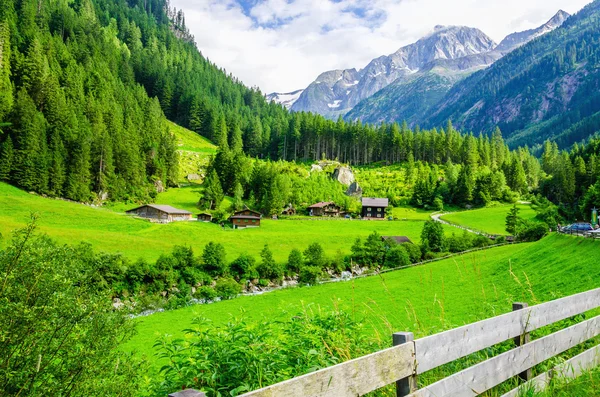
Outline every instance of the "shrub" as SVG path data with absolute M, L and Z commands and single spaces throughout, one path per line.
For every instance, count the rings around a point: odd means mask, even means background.
M 409 256 L 411 263 L 418 263 L 421 259 L 422 255 L 422 251 L 420 247 L 418 245 L 409 243 L 404 243 L 403 246 L 406 250 Z
M 144 371 L 139 361 L 121 351 L 120 343 L 132 336 L 133 328 L 123 312 L 114 310 L 109 299 L 109 286 L 101 282 L 102 276 L 98 269 L 112 267 L 113 257 L 95 254 L 87 244 L 73 247 L 55 243 L 46 237 L 35 235 L 35 225 L 31 224 L 26 228 L 16 232 L 11 244 L 0 252 L 0 279 L 2 283 L 0 290 L 0 369 L 0 382 L 3 395 L 28 395 L 51 396 L 78 395 L 138 395 L 141 375 Z
M 229 270 L 231 275 L 238 281 L 242 279 L 249 279 L 254 278 L 256 272 L 255 269 L 255 264 L 256 260 L 253 256 L 246 254 L 242 254 L 231 263 L 230 262 Z
M 390 248 L 386 255 L 384 265 L 385 267 L 390 268 L 406 266 L 410 265 L 411 261 L 408 252 L 404 246 L 405 244 L 401 245 L 397 244 L 397 245 Z
M 209 274 L 214 277 L 220 277 L 224 276 L 227 270 L 226 257 L 225 250 L 222 244 L 218 243 L 210 242 L 205 246 L 202 256 L 203 262 L 203 269 Z
M 243 287 L 232 278 L 222 278 L 216 281 L 215 289 L 217 296 L 224 300 L 232 299 L 238 295 L 242 292 Z
M 290 253 L 288 258 L 287 265 L 287 270 L 290 275 L 299 273 L 304 261 L 301 251 L 297 249 L 293 249 Z
M 283 277 L 284 271 L 283 266 L 275 262 L 272 253 L 266 244 L 260 254 L 262 259 L 260 264 L 256 267 L 259 277 L 262 278 L 274 281 L 281 281 Z
M 445 240 L 444 231 L 441 223 L 431 220 L 426 222 L 425 223 L 421 235 L 421 241 L 423 248 L 424 252 L 443 252 L 445 249 Z
M 304 266 L 301 270 L 299 274 L 298 283 L 304 284 L 315 285 L 322 273 L 321 268 L 314 266 Z
M 305 262 L 306 266 L 318 267 L 322 269 L 326 266 L 326 260 L 323 248 L 319 243 L 315 242 L 315 243 L 310 244 L 304 252 Z
M 549 227 L 546 223 L 540 222 L 525 222 L 521 229 L 520 228 L 519 239 L 521 241 L 530 242 L 537 241 L 541 239 L 547 235 L 549 231 Z
M 443 211 L 444 209 L 444 203 L 441 197 L 436 197 L 433 202 L 432 204 L 432 208 L 436 211 Z
M 214 288 L 213 288 L 209 286 L 202 286 L 197 289 L 195 294 L 193 296 L 199 299 L 203 299 L 208 302 L 212 301 L 218 296 L 217 293 Z
M 185 338 L 163 339 L 156 343 L 160 356 L 166 364 L 161 371 L 164 378 L 153 395 L 164 396 L 183 387 L 204 390 L 209 397 L 229 395 L 236 395 L 303 374 L 384 348 L 361 335 L 361 325 L 345 312 L 324 313 L 317 310 L 297 314 L 286 321 L 266 320 L 256 325 L 250 325 L 242 318 L 237 318 L 223 326 L 217 326 L 204 319 L 195 319 L 194 326 L 187 330 Z

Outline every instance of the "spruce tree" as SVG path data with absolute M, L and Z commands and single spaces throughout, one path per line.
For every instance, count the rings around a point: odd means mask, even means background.
M 11 172 L 14 158 L 14 150 L 11 137 L 7 136 L 6 140 L 2 144 L 0 147 L 0 180 L 5 181 L 10 181 Z

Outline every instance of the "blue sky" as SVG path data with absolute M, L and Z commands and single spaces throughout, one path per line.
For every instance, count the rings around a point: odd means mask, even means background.
M 187 22 L 199 48 L 207 57 L 251 86 L 258 86 L 265 92 L 286 92 L 305 87 L 321 73 L 331 69 L 363 68 L 371 59 L 392 53 L 402 46 L 412 43 L 431 32 L 436 25 L 462 25 L 479 28 L 497 42 L 510 33 L 540 26 L 561 9 L 573 14 L 591 0 L 171 0 L 172 5 L 184 10 Z

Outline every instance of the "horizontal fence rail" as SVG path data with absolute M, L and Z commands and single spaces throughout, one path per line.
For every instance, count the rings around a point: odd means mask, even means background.
M 359 396 L 396 382 L 397 396 L 424 397 L 459 397 L 476 396 L 518 375 L 526 382 L 502 397 L 516 397 L 521 389 L 528 387 L 543 390 L 552 378 L 558 376 L 573 377 L 600 364 L 600 346 L 596 346 L 558 366 L 549 372 L 530 380 L 532 367 L 588 340 L 600 334 L 600 315 L 530 342 L 529 333 L 537 329 L 600 307 L 600 288 L 529 307 L 525 304 L 514 304 L 512 312 L 419 339 L 414 341 L 411 333 L 397 333 L 393 335 L 394 347 L 377 352 L 248 393 L 242 397 L 272 397 L 277 396 L 316 397 Z M 417 375 L 511 339 L 515 339 L 517 347 L 479 363 L 421 389 L 416 388 Z

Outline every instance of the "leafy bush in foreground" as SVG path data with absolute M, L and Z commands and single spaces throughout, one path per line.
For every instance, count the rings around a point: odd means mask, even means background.
M 310 309 L 282 323 L 270 320 L 254 324 L 247 323 L 244 319 L 233 319 L 223 327 L 215 326 L 205 319 L 196 319 L 193 328 L 186 330 L 186 338 L 173 340 L 163 339 L 155 344 L 159 349 L 159 357 L 169 363 L 162 369 L 165 379 L 156 392 L 156 396 L 163 396 L 183 386 L 205 391 L 209 397 L 221 395 L 236 395 L 326 367 L 382 348 L 360 334 L 361 325 L 344 312 L 323 312 Z
M 98 282 L 97 269 L 102 268 L 106 258 L 93 253 L 88 245 L 73 247 L 57 245 L 44 236 L 34 235 L 35 225 L 16 231 L 12 244 L 0 253 L 0 395 L 58 396 L 75 395 L 98 396 L 135 395 L 139 388 L 141 363 L 120 351 L 117 347 L 133 333 L 130 324 L 123 314 L 113 310 L 107 288 Z

